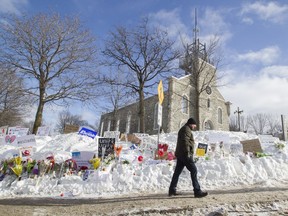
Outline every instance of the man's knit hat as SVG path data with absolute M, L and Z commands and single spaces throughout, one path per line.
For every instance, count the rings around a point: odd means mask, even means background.
M 193 118 L 189 118 L 187 122 L 187 124 L 192 124 L 196 125 L 196 122 Z

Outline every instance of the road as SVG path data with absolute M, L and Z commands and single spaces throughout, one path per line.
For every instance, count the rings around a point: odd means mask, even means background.
M 209 191 L 209 195 L 204 198 L 194 198 L 193 194 L 188 192 L 183 192 L 183 195 L 174 197 L 168 197 L 167 193 L 159 194 L 143 194 L 143 196 L 136 196 L 109 198 L 78 199 L 77 197 L 39 198 L 22 198 L 0 199 L 0 215 L 27 216 L 77 216 L 87 215 L 91 216 L 106 215 L 160 215 L 211 215 L 220 209 L 223 215 L 264 215 L 288 215 L 288 185 L 281 187 L 255 187 L 231 189 L 215 190 Z

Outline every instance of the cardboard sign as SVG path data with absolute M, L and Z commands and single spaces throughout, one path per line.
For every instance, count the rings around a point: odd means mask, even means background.
M 196 151 L 196 155 L 199 156 L 205 156 L 206 153 L 208 148 L 208 144 L 200 143 L 198 143 L 198 146 Z
M 46 126 L 41 126 L 43 127 L 38 127 L 38 129 L 36 135 L 39 136 L 48 136 L 50 131 L 50 127 Z
M 64 129 L 64 134 L 73 133 L 74 132 L 78 132 L 79 130 L 79 126 L 75 125 L 73 125 L 65 124 Z
M 250 140 L 240 141 L 240 142 L 243 146 L 243 151 L 244 153 L 251 152 L 253 153 L 260 152 L 262 153 L 263 151 L 261 147 L 261 145 L 259 139 L 254 139 Z
M 99 138 L 98 141 L 98 157 L 101 158 L 102 156 L 102 148 L 105 148 L 105 153 L 104 157 L 108 156 L 110 154 L 114 154 L 114 148 L 115 142 L 115 138 Z
M 81 127 L 78 133 L 80 135 L 88 136 L 89 137 L 93 139 L 96 137 L 97 133 L 98 132 L 91 130 L 93 129 L 89 129 L 85 127 Z

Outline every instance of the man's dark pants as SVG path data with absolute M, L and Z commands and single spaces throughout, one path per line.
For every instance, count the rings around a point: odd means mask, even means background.
M 190 157 L 181 158 L 177 158 L 176 166 L 171 182 L 169 189 L 169 192 L 176 192 L 176 189 L 179 177 L 185 166 L 190 172 L 193 188 L 194 188 L 194 193 L 200 192 L 201 191 L 200 186 L 197 179 L 197 168 L 194 162 L 193 157 L 194 156 L 190 156 Z

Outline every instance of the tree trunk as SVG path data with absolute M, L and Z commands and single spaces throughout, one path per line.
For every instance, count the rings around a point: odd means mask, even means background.
M 201 126 L 200 121 L 200 111 L 199 107 L 200 103 L 200 97 L 197 91 L 196 96 L 196 102 L 195 107 L 196 113 L 195 120 L 197 123 L 197 129 L 200 130 L 200 124 Z
M 138 115 L 139 113 L 140 127 L 140 131 L 138 132 L 142 133 L 145 133 L 145 111 L 144 106 L 145 108 L 144 101 L 144 93 L 143 88 L 140 88 L 139 93 L 139 111 Z
M 39 103 L 35 118 L 34 125 L 33 124 L 33 129 L 32 133 L 35 134 L 37 133 L 38 127 L 40 127 L 42 123 L 42 119 L 44 107 L 45 101 L 44 102 L 44 97 L 45 89 L 41 88 L 43 89 L 40 88 L 40 92 Z

